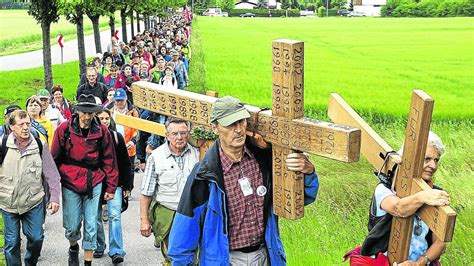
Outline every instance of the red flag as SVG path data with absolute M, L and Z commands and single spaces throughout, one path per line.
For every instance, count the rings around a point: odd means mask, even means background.
M 189 10 L 188 5 L 186 5 L 185 10 L 185 16 L 188 23 L 191 22 L 191 19 Z
M 119 32 L 120 31 L 116 30 L 115 29 L 114 36 L 116 39 L 117 40 L 119 40 L 118 34 Z

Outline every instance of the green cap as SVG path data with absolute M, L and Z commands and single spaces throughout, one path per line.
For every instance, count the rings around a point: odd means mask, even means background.
M 219 124 L 225 127 L 230 125 L 235 122 L 244 119 L 251 117 L 249 113 L 245 108 L 243 103 L 238 99 L 231 96 L 225 96 L 220 98 L 214 103 L 212 107 L 210 120 L 212 124 L 217 121 Z
M 50 94 L 48 90 L 44 89 L 41 89 L 37 91 L 37 96 L 40 98 L 49 98 L 50 96 Z

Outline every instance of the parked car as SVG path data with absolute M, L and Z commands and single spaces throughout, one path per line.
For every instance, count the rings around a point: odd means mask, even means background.
M 350 16 L 353 17 L 364 17 L 367 15 L 363 12 L 359 11 L 352 11 L 351 13 L 350 11 Z
M 228 13 L 226 12 L 221 12 L 223 11 L 219 8 L 208 8 L 201 14 L 204 16 L 224 17 L 228 17 Z
M 245 14 L 241 14 L 240 17 L 255 17 L 255 14 L 253 13 L 243 13 Z
M 338 10 L 337 13 L 338 16 L 347 16 L 345 17 L 351 16 L 351 12 L 349 10 L 343 9 L 342 10 Z

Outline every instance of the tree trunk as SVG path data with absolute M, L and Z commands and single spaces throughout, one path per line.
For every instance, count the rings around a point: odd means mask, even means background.
M 111 36 L 114 36 L 115 30 L 115 18 L 114 13 L 113 15 L 109 17 L 109 25 L 111 33 Z
M 149 30 L 149 26 L 148 22 L 149 24 L 149 19 L 147 14 L 145 14 L 144 17 L 145 26 L 145 30 L 147 31 Z
M 44 78 L 45 86 L 48 91 L 50 91 L 53 85 L 52 70 L 51 55 L 50 34 L 50 23 L 42 22 L 44 23 L 41 23 L 42 32 L 43 44 L 43 58 L 44 74 Z
M 133 40 L 134 35 L 135 36 L 134 21 L 133 11 L 131 11 L 130 19 L 131 25 L 131 37 Z
M 126 13 L 126 9 L 121 9 L 120 14 L 121 18 L 122 30 L 122 40 L 124 43 L 128 43 L 127 39 L 127 35 L 126 18 L 127 18 Z
M 99 23 L 100 15 L 96 15 L 92 16 L 88 14 L 88 16 L 90 19 L 93 25 L 94 34 L 94 38 L 96 50 L 96 53 L 102 53 L 101 43 L 100 36 Z
M 78 46 L 79 61 L 80 71 L 80 76 L 86 72 L 86 56 L 85 52 L 84 31 L 84 27 L 83 14 L 80 10 L 76 15 L 77 16 L 76 21 L 77 34 Z
M 141 32 L 140 26 L 140 22 L 139 13 L 137 10 L 136 14 L 137 26 L 137 32 Z

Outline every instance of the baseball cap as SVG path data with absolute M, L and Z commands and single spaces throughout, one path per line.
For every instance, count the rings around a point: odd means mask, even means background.
M 125 100 L 126 96 L 127 98 L 125 90 L 121 88 L 119 88 L 115 91 L 114 96 L 114 100 Z
M 6 109 L 5 107 L 4 113 L 4 117 L 5 117 L 16 110 L 21 110 L 21 107 L 17 105 L 12 105 L 8 106 Z
M 37 96 L 40 98 L 49 98 L 50 96 L 50 94 L 48 90 L 44 89 L 41 89 L 37 91 Z
M 244 106 L 244 104 L 238 99 L 231 96 L 225 96 L 218 99 L 213 105 L 211 111 L 211 115 L 210 119 L 211 123 L 217 122 L 222 126 L 226 127 L 237 121 L 251 117 L 249 113 Z

